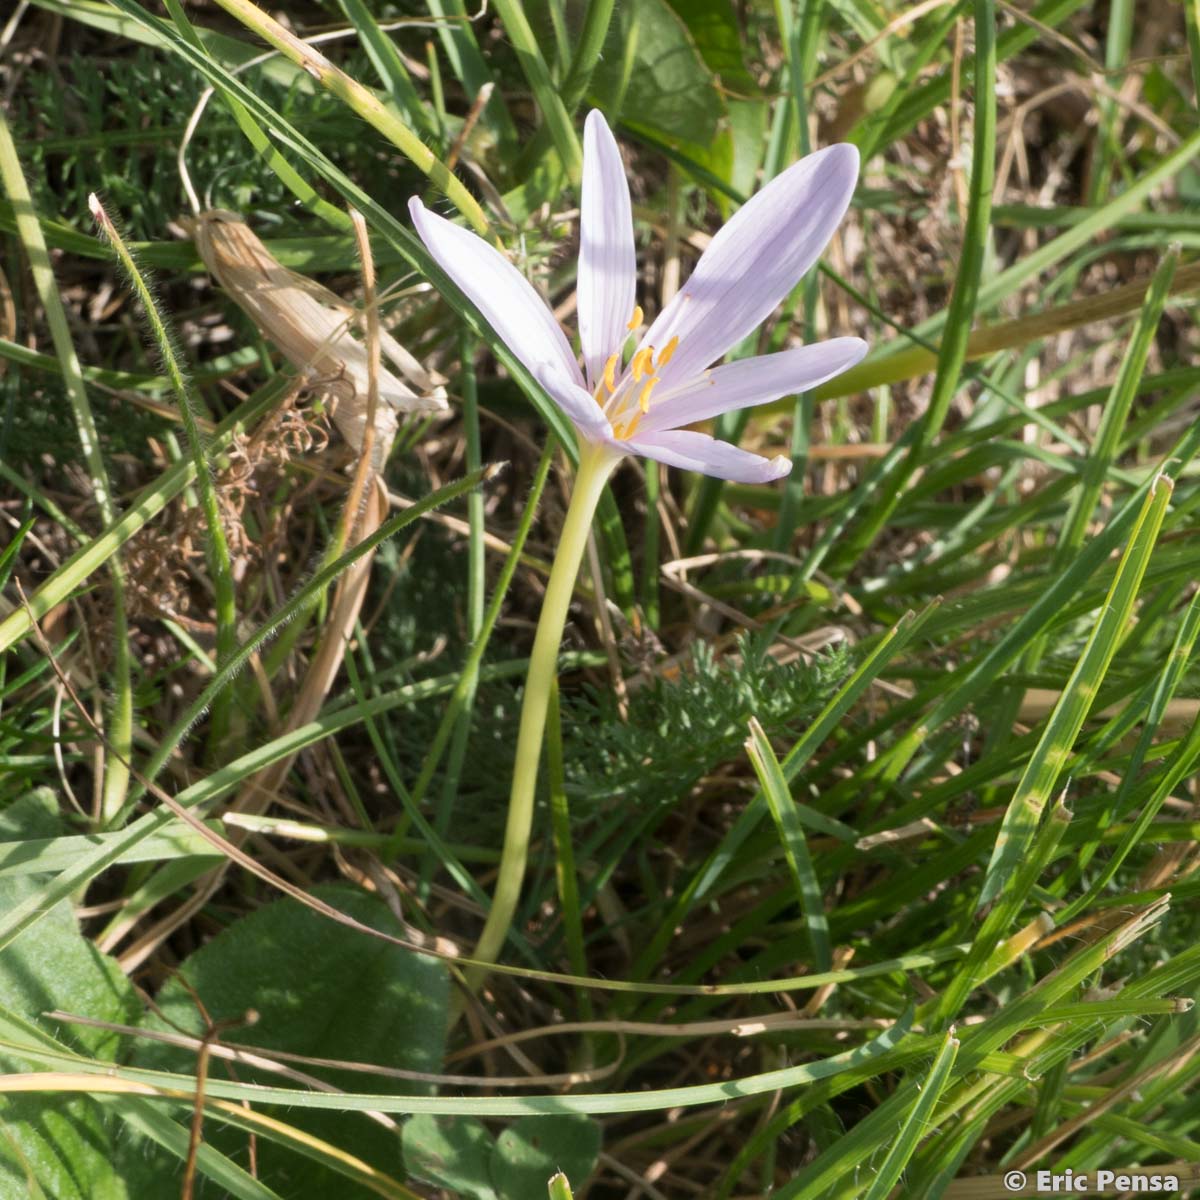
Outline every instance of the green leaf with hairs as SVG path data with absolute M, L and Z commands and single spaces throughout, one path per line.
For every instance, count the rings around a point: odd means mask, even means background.
M 38 1190 L 58 1200 L 124 1200 L 130 1194 L 114 1165 L 115 1150 L 112 1123 L 97 1102 L 87 1096 L 43 1095 L 0 1096 L 0 1200 L 36 1195 Z M 45 1021 L 43 1013 L 57 1009 L 112 1023 L 130 1023 L 139 1008 L 132 989 L 115 962 L 83 938 L 69 902 L 60 903 L 45 917 L 37 931 L 29 931 L 0 952 L 0 1009 L 50 1030 L 59 1023 Z M 40 789 L 18 799 L 0 814 L 0 842 L 11 843 L 61 832 L 56 800 L 50 789 Z M 120 1047 L 120 1037 L 108 1031 L 73 1026 L 62 1034 L 72 1048 L 101 1060 L 114 1061 Z M 0 878 L 0 906 L 6 909 L 38 888 L 36 877 Z M 0 1071 L 21 1073 L 30 1070 L 26 1061 L 0 1054 Z
M 396 1077 L 395 1072 L 435 1072 L 441 1069 L 449 982 L 441 963 L 340 927 L 295 901 L 284 898 L 239 919 L 191 955 L 156 997 L 161 1014 L 146 1017 L 143 1027 L 160 1032 L 181 1028 L 199 1036 L 206 1029 L 195 1000 L 198 996 L 213 1023 L 241 1021 L 253 1010 L 256 1022 L 224 1031 L 222 1043 L 325 1059 L 372 1064 L 393 1073 L 385 1075 L 299 1063 L 298 1068 L 344 1090 L 374 1089 L 390 1094 L 429 1094 L 430 1085 L 417 1079 Z M 294 1126 L 336 1145 L 394 1179 L 403 1177 L 400 1141 L 395 1127 L 357 1113 L 277 1114 Z M 258 1178 L 292 1200 L 366 1197 L 370 1192 L 287 1149 L 260 1138 L 258 1150 Z M 365 924 L 399 937 L 405 930 L 380 899 L 344 884 L 314 888 L 312 893 Z M 195 1071 L 195 1051 L 159 1043 L 139 1046 L 135 1062 L 144 1067 Z M 213 1123 L 205 1139 L 244 1166 L 248 1150 L 245 1133 Z M 277 1074 L 237 1065 L 237 1077 L 245 1081 L 279 1081 Z M 224 1062 L 214 1057 L 211 1072 L 214 1079 L 228 1076 Z

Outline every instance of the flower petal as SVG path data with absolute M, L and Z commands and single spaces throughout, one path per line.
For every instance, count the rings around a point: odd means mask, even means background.
M 627 328 L 635 303 L 636 261 L 629 191 L 625 171 L 617 144 L 601 113 L 593 109 L 585 123 L 577 294 L 578 323 L 589 388 L 594 389 L 601 379 L 607 358 L 620 350 L 628 334 Z
M 582 434 L 594 441 L 603 441 L 612 438 L 612 427 L 592 394 L 556 366 L 548 365 L 538 369 L 537 376 L 539 382 Z
M 856 337 L 834 339 L 773 354 L 740 360 L 718 367 L 670 392 L 655 397 L 639 428 L 645 432 L 676 428 L 749 406 L 765 403 L 783 396 L 804 392 L 841 373 L 861 360 L 867 350 L 867 343 Z
M 427 210 L 416 196 L 408 204 L 417 232 L 432 256 L 477 308 L 508 348 L 534 375 L 550 364 L 581 385 L 583 380 L 570 345 L 547 305 L 520 272 L 499 252 L 476 235 Z
M 800 280 L 821 253 L 846 211 L 858 177 L 858 150 L 850 144 L 838 144 L 809 155 L 784 171 L 753 197 L 716 234 L 684 287 L 663 310 L 641 342 L 660 350 L 676 336 L 680 341 L 669 363 L 661 369 L 662 388 L 683 383 L 714 362 L 760 324 Z
M 673 430 L 643 435 L 615 444 L 618 448 L 673 466 L 740 483 L 765 483 L 782 477 L 790 472 L 793 463 L 781 455 L 770 460 L 698 432 Z

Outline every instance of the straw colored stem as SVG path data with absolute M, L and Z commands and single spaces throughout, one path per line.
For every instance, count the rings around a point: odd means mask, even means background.
M 1141 279 L 1098 294 L 1002 322 L 979 327 L 971 333 L 967 343 L 966 360 L 975 361 L 1005 350 L 1016 349 L 1081 327 L 1138 312 L 1146 302 L 1153 279 Z M 938 360 L 934 350 L 914 345 L 889 353 L 884 346 L 877 356 L 847 371 L 814 391 L 816 400 L 828 400 L 915 378 L 934 369 Z M 1200 262 L 1179 267 L 1169 288 L 1169 295 L 1179 296 L 1200 288 Z M 778 401 L 764 411 L 789 407 L 791 401 Z
M 289 31 L 271 16 L 247 0 L 218 0 L 222 8 L 260 36 L 287 58 L 301 68 L 390 141 L 448 197 L 477 232 L 486 236 L 489 222 L 482 209 L 463 185 L 404 122 L 392 111 L 387 108 L 376 94 L 343 72 L 318 51 Z

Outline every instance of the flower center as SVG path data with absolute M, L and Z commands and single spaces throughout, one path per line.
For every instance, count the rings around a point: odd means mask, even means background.
M 674 335 L 656 356 L 655 346 L 647 345 L 636 351 L 626 368 L 621 367 L 622 351 L 615 352 L 606 362 L 602 379 L 595 389 L 594 398 L 611 422 L 615 439 L 626 440 L 633 435 L 643 416 L 649 412 L 652 394 L 660 379 L 659 372 L 670 360 L 678 348 L 679 338 Z M 642 325 L 643 315 L 641 307 L 636 305 L 627 328 L 632 333 Z

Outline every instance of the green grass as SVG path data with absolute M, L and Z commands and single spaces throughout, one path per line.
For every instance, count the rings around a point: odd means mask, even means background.
M 1196 1161 L 1200 1070 L 1196 773 L 1200 760 L 1200 440 L 1193 296 L 1200 198 L 1197 7 L 1042 0 L 1024 21 L 986 0 L 921 12 L 879 1 L 744 5 L 682 0 L 393 5 L 371 0 L 287 7 L 288 26 L 241 0 L 160 9 L 131 0 L 34 0 L 12 25 L 0 67 L 0 1122 L 0 1196 L 173 1197 L 194 1161 L 197 1197 L 826 1197 L 959 1196 L 1006 1170 L 1155 1168 Z M 524 883 L 496 966 L 469 970 L 496 884 L 524 675 L 579 456 L 570 424 L 431 259 L 406 220 L 412 194 L 502 246 L 557 306 L 574 296 L 583 114 L 607 115 L 627 158 L 646 312 L 731 211 L 810 148 L 848 139 L 864 154 L 863 174 L 839 241 L 736 357 L 851 333 L 872 344 L 864 363 L 810 393 L 717 421 L 718 435 L 794 461 L 788 482 L 754 487 L 624 464 L 605 488 L 560 650 Z M 352 299 L 361 289 L 347 205 L 368 222 L 387 329 L 447 386 L 449 414 L 403 418 L 384 477 L 395 505 L 367 540 L 337 553 L 354 458 L 322 414 L 323 400 L 219 289 L 171 225 L 189 203 L 175 154 L 203 89 L 215 91 L 184 151 L 201 202 L 240 210 L 278 260 Z M 310 720 L 288 721 L 317 660 L 342 647 Z M 339 625 L 347 569 L 371 570 L 363 604 Z M 128 243 L 98 237 L 87 207 L 93 191 Z

